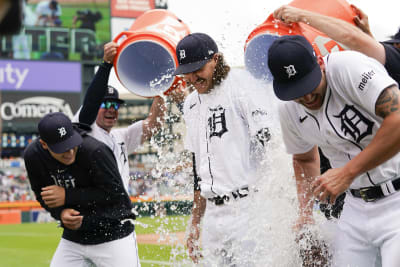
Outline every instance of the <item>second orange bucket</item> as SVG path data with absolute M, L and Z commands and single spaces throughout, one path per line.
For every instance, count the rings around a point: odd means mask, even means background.
M 313 45 L 315 52 L 319 55 L 324 56 L 330 52 L 343 49 L 339 44 L 329 38 L 324 34 L 320 32 L 308 25 L 303 23 L 294 23 L 290 26 L 277 20 L 270 14 L 265 22 L 264 22 L 253 30 L 248 37 L 245 44 L 245 67 L 257 78 L 267 80 L 273 80 L 267 64 L 268 58 L 268 50 L 271 44 L 278 38 L 285 35 L 302 35 Z M 338 18 L 354 24 L 353 19 L 355 15 L 350 5 L 344 0 L 326 0 L 322 1 L 304 0 L 294 0 L 288 5 L 307 10 L 324 15 Z

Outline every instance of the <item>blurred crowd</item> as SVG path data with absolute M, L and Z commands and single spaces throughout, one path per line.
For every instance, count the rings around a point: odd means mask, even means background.
M 30 189 L 29 183 L 27 178 L 25 174 L 15 175 L 9 172 L 0 171 L 0 202 L 9 201 L 20 201 L 35 200 L 34 193 Z
M 135 197 L 149 197 L 153 198 L 162 197 L 168 197 L 168 196 L 173 198 L 183 196 L 190 196 L 193 189 L 191 184 L 186 183 L 183 178 L 181 173 L 176 174 L 166 173 L 161 174 L 162 177 L 156 178 L 150 173 L 139 172 L 131 173 L 131 179 L 129 185 L 129 195 Z
M 149 198 L 166 197 L 173 197 L 185 195 L 189 195 L 192 189 L 179 178 L 179 175 L 174 175 L 167 173 L 162 174 L 160 178 L 155 178 L 151 173 L 139 172 L 139 171 L 131 174 L 131 180 L 129 184 L 129 195 L 133 197 L 145 197 Z M 35 196 L 33 192 L 30 188 L 29 182 L 26 173 L 24 172 L 18 174 L 14 174 L 9 171 L 4 171 L 0 170 L 0 202 L 13 201 L 24 201 L 35 200 Z

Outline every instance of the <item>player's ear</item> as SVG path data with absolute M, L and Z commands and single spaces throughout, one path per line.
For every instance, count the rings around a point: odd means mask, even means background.
M 325 64 L 322 56 L 318 55 L 317 57 L 317 61 L 321 68 L 322 69 L 324 70 L 325 68 Z
M 213 56 L 213 60 L 217 63 L 219 58 L 219 54 L 217 53 L 216 52 Z
M 41 139 L 39 139 L 39 141 L 41 144 L 43 148 L 43 149 L 48 150 L 48 146 L 47 146 L 46 142 L 45 142 Z

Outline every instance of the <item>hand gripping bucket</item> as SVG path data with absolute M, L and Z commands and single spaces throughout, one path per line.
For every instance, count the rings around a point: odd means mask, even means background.
M 137 18 L 128 31 L 121 32 L 119 35 L 115 37 L 114 42 L 120 43 L 114 62 L 115 71 L 118 78 L 122 85 L 131 92 L 137 95 L 145 97 L 153 97 L 169 91 L 181 86 L 182 80 L 172 75 L 178 64 L 175 51 L 177 43 L 185 36 L 190 33 L 189 27 L 168 10 L 155 9 L 146 12 Z
M 323 56 L 333 51 L 344 50 L 343 47 L 319 31 L 304 23 L 295 23 L 288 25 L 279 20 L 275 20 L 271 13 L 266 21 L 262 24 L 258 26 L 251 32 L 246 41 L 245 46 L 245 66 L 254 77 L 270 81 L 272 80 L 272 75 L 268 68 L 268 50 L 271 44 L 278 38 L 285 35 L 302 35 L 312 44 L 315 51 L 318 55 Z M 338 18 L 354 24 L 353 19 L 355 13 L 349 4 L 344 0 L 326 0 L 322 1 L 302 0 L 294 0 L 288 5 L 307 10 L 324 15 Z

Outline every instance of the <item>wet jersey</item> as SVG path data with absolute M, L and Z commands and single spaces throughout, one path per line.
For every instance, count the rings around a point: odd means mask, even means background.
M 261 142 L 267 142 L 270 137 L 268 127 L 271 127 L 270 114 L 265 104 L 268 100 L 258 81 L 254 80 L 248 72 L 242 69 L 231 69 L 226 79 L 209 93 L 205 94 L 198 94 L 196 90 L 187 97 L 184 104 L 184 118 L 187 129 L 185 143 L 185 148 L 195 154 L 196 171 L 200 179 L 199 183 L 202 196 L 208 198 L 227 194 L 254 184 L 255 174 L 255 162 L 252 158 L 252 154 L 260 143 L 255 136 L 262 136 Z
M 310 151 L 315 145 L 319 146 L 334 168 L 341 167 L 356 156 L 371 142 L 382 123 L 383 119 L 375 114 L 375 105 L 378 98 L 384 89 L 396 83 L 387 73 L 383 66 L 376 60 L 354 51 L 345 51 L 333 53 L 324 58 L 326 69 L 327 89 L 322 107 L 318 110 L 310 110 L 293 101 L 282 103 L 279 108 L 279 113 L 284 142 L 288 153 L 293 154 L 300 154 Z M 379 166 L 361 175 L 354 180 L 350 187 L 354 189 L 371 186 L 398 177 L 400 173 L 400 153 Z

